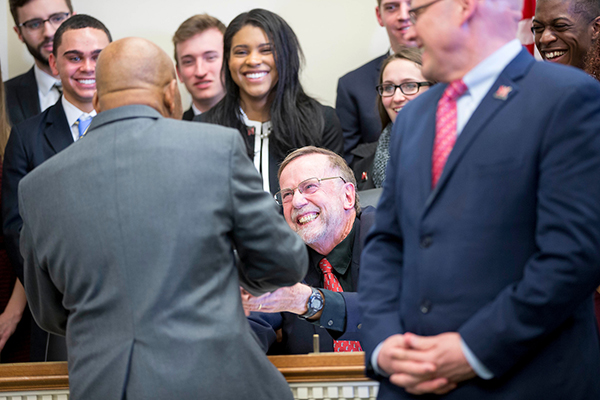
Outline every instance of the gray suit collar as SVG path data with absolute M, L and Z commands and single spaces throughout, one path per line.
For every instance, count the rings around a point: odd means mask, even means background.
M 99 113 L 93 120 L 88 130 L 88 133 L 93 130 L 107 124 L 118 121 L 134 118 L 151 118 L 153 119 L 164 118 L 158 111 L 148 106 L 142 105 L 127 105 Z

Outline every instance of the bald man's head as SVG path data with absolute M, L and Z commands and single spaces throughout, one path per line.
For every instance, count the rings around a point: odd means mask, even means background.
M 98 112 L 126 105 L 140 104 L 149 106 L 156 109 L 165 116 L 180 119 L 182 112 L 179 92 L 173 63 L 165 52 L 152 42 L 139 38 L 126 38 L 114 42 L 104 48 L 98 59 L 96 70 L 96 82 L 97 92 L 94 105 Z

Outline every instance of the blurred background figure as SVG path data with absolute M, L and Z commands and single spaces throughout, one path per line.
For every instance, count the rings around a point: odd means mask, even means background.
M 385 176 L 385 170 L 389 157 L 389 144 L 392 126 L 398 113 L 407 103 L 427 90 L 434 83 L 425 79 L 422 74 L 421 67 L 422 63 L 420 50 L 413 48 L 404 48 L 389 57 L 383 62 L 377 85 L 375 89 L 378 93 L 377 106 L 383 130 L 378 140 L 374 142 L 361 144 L 352 152 L 354 159 L 353 167 L 359 190 L 382 187 Z
M 246 143 L 248 154 L 263 177 L 263 189 L 274 194 L 279 190 L 277 175 L 278 166 L 290 151 L 304 146 L 311 145 L 327 148 L 341 155 L 343 151 L 343 138 L 340 124 L 333 108 L 322 105 L 305 93 L 299 80 L 300 67 L 303 54 L 297 38 L 290 26 L 278 15 L 263 9 L 255 9 L 239 15 L 229 24 L 224 36 L 224 61 L 223 72 L 225 81 L 226 97 L 208 112 L 194 118 L 196 120 L 235 128 L 239 130 Z
M 20 39 L 26 46 L 29 52 L 34 59 L 34 66 L 28 71 L 7 81 L 6 88 L 7 109 L 12 126 L 40 113 L 55 103 L 59 99 L 62 89 L 60 78 L 51 69 L 49 63 L 49 57 L 53 50 L 53 40 L 55 32 L 62 23 L 74 14 L 71 0 L 9 0 L 10 11 L 15 24 L 14 29 Z
M 0 363 L 26 362 L 30 360 L 29 356 L 30 330 L 29 318 L 22 318 L 26 305 L 26 295 L 21 282 L 17 279 L 7 254 L 3 235 L 0 232 Z M 4 85 L 0 80 L 0 178 L 2 169 L 2 159 L 4 155 L 4 150 L 10 131 L 10 127 L 6 110 Z M 0 67 L 0 77 L 2 72 Z
M 409 14 L 410 0 L 377 0 L 377 5 L 375 9 L 376 18 L 380 26 L 385 28 L 389 39 L 390 50 L 385 54 L 374 59 L 341 77 L 338 82 L 336 104 L 336 112 L 342 125 L 344 138 L 344 157 L 350 166 L 353 161 L 352 150 L 361 143 L 371 143 L 377 140 L 383 128 L 375 112 L 377 95 L 371 90 L 377 83 L 382 63 L 390 54 L 396 53 L 407 47 L 416 47 L 415 41 L 406 38 L 406 33 L 411 26 Z

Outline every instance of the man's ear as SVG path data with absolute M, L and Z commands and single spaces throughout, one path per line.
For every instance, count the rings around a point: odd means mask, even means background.
M 384 26 L 383 20 L 380 13 L 380 9 L 379 6 L 376 6 L 375 9 L 376 13 L 376 17 L 378 22 L 381 27 L 385 27 Z
M 96 90 L 93 96 L 92 103 L 94 110 L 98 113 L 100 113 L 102 111 L 100 107 L 98 95 Z
M 597 39 L 600 34 L 600 16 L 597 16 L 591 23 L 591 27 L 592 31 L 591 36 L 593 41 L 597 40 Z
M 14 26 L 13 28 L 16 33 L 17 34 L 20 41 L 24 43 L 26 43 L 25 42 L 22 35 L 20 28 L 18 26 Z
M 356 196 L 356 190 L 354 184 L 353 184 L 349 182 L 344 184 L 344 202 L 343 206 L 345 210 L 350 210 L 354 208 Z
M 163 104 L 167 114 L 163 116 L 181 120 L 182 114 L 181 101 L 179 92 L 178 87 L 177 79 L 172 79 L 169 84 L 167 84 L 163 90 Z
M 455 0 L 460 7 L 460 17 L 461 17 L 460 21 L 461 25 L 467 21 L 471 19 L 477 9 L 480 0 Z
M 54 76 L 58 76 L 59 74 L 59 72 L 56 66 L 56 58 L 54 55 L 54 53 L 50 53 L 49 55 L 48 62 L 51 69 L 52 73 Z

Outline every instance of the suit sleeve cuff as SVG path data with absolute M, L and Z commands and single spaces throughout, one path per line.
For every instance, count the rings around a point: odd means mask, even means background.
M 371 356 L 370 362 L 373 369 L 376 374 L 387 378 L 389 375 L 385 372 L 379 368 L 377 361 L 379 353 L 384 342 L 380 342 L 377 346 L 373 352 Z
M 343 296 L 339 293 L 320 288 L 318 289 L 323 293 L 324 301 L 324 305 L 320 319 L 311 322 L 326 329 L 340 332 L 344 332 L 346 324 L 346 305 Z
M 494 377 L 493 373 L 480 361 L 470 349 L 461 337 L 460 342 L 463 353 L 467 361 L 477 375 L 484 380 L 488 380 Z

